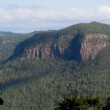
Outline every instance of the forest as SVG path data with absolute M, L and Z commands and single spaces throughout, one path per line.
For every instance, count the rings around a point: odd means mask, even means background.
M 107 64 L 108 65 L 103 65 L 104 63 L 103 62 L 99 64 L 97 63 L 102 61 L 100 61 L 100 60 L 88 62 L 81 64 L 74 61 L 55 60 L 50 59 L 46 60 L 33 60 L 31 59 L 27 61 L 20 61 L 19 59 L 12 62 L 9 61 L 9 62 L 0 66 L 0 76 L 1 74 L 0 81 L 1 81 L 0 86 L 0 91 L 1 95 L 4 100 L 4 104 L 5 105 L 1 106 L 1 110 L 7 109 L 8 108 L 16 110 L 24 110 L 22 109 L 31 110 L 29 109 L 38 110 L 52 110 L 56 105 L 62 98 L 65 95 L 72 94 L 76 91 L 79 96 L 84 95 L 88 95 L 92 94 L 96 96 L 102 97 L 104 99 L 108 98 L 110 95 L 110 78 L 109 69 L 110 65 L 109 62 L 105 64 Z

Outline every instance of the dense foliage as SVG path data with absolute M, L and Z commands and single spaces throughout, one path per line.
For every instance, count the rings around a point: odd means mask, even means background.
M 54 109 L 55 110 L 110 110 L 110 98 L 108 97 L 104 102 L 101 97 L 91 95 L 85 96 L 71 95 L 73 96 L 68 96 L 64 97 L 62 101 L 60 101 Z
M 56 108 L 54 109 L 57 110 L 102 110 L 103 108 L 102 101 L 100 97 L 89 95 L 91 96 L 78 96 L 77 95 L 70 97 L 71 96 L 67 97 L 64 97 L 63 101 L 62 101 L 59 103 L 58 104 Z
M 82 23 L 74 25 L 71 26 L 64 29 L 61 29 L 60 31 L 65 34 L 74 34 L 78 33 L 85 34 L 93 34 L 91 33 L 97 34 L 98 33 L 105 34 L 109 35 L 110 33 L 110 25 L 100 23 L 96 22 L 92 22 L 90 23 Z
M 50 59 L 46 60 L 37 60 L 33 59 L 35 60 L 22 61 L 18 60 L 11 62 L 6 63 L 6 64 L 1 66 L 0 69 L 0 82 L 1 80 L 0 86 L 1 96 L 2 96 L 4 100 L 4 104 L 1 108 L 1 110 L 7 109 L 22 110 L 31 110 L 29 109 L 38 110 L 50 110 L 54 108 L 57 102 L 63 98 L 61 97 L 65 94 L 71 94 L 75 91 L 77 91 L 78 95 L 83 95 L 83 94 L 87 95 L 92 94 L 98 95 L 104 98 L 104 99 L 109 96 L 110 96 L 110 78 L 109 67 L 106 65 L 110 65 L 109 62 L 104 65 L 98 63 L 98 60 L 93 62 L 83 64 L 79 64 L 76 62 L 72 61 L 54 60 Z

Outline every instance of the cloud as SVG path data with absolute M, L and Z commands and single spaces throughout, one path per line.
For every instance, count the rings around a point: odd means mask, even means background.
M 25 20 L 30 18 L 33 17 L 33 13 L 32 10 L 25 8 L 16 8 L 18 9 L 14 9 L 13 13 L 11 14 L 15 16 L 12 16 L 18 19 L 25 19 Z
M 36 9 L 20 7 L 15 7 L 13 8 L 11 10 L 11 8 L 8 10 L 4 8 L 0 8 L 0 20 L 6 19 L 5 20 L 5 21 L 14 20 L 14 21 L 18 20 L 16 21 L 21 20 L 26 20 L 41 19 L 39 20 L 44 19 L 70 19 L 81 18 L 81 17 L 85 18 L 89 18 L 94 16 L 94 13 L 89 11 L 78 8 L 71 8 L 63 11 L 44 9 Z
M 0 22 L 7 22 L 11 21 L 13 17 L 12 16 L 12 15 L 8 13 L 5 9 L 1 8 L 0 9 Z
M 101 15 L 107 18 L 110 18 L 110 6 L 101 5 L 100 7 L 99 5 L 99 11 Z
M 54 19 L 55 19 L 59 18 L 62 14 L 60 12 L 52 10 L 40 10 L 36 11 L 36 17 L 43 19 L 51 19 L 49 18 Z
M 69 10 L 65 13 L 68 17 L 69 18 L 73 18 L 71 19 L 77 18 L 81 19 L 82 18 L 86 18 L 84 19 L 89 18 L 96 16 L 95 15 L 95 13 L 91 11 L 86 10 L 74 7 L 70 9 L 67 9 Z
M 80 21 L 82 19 L 86 19 L 86 20 L 91 18 L 94 17 L 94 13 L 91 11 L 89 11 L 75 7 L 67 9 L 61 10 L 55 10 L 42 8 L 22 7 L 16 6 L 18 7 L 14 6 L 12 7 L 4 8 L 0 8 L 0 20 L 1 28 L 6 29 L 10 31 L 12 28 L 12 31 L 16 29 L 17 32 L 19 32 L 19 30 L 23 30 L 25 32 L 26 30 L 29 31 L 29 29 L 32 30 L 36 30 L 41 29 L 39 30 L 46 29 L 51 29 L 52 26 L 53 30 L 55 27 L 55 29 L 59 27 L 60 28 L 65 26 L 69 24 L 70 25 L 74 23 L 72 22 L 76 20 Z
M 67 9 L 61 10 L 55 10 L 44 8 L 31 7 L 27 7 L 21 6 L 23 7 L 15 6 L 6 8 L 2 7 L 0 9 L 0 24 L 2 24 L 1 26 L 5 29 L 19 29 L 16 31 L 20 30 L 20 28 L 24 31 L 31 29 L 30 30 L 42 29 L 52 27 L 56 28 L 57 27 L 62 27 L 68 25 L 72 25 L 70 24 L 81 22 L 85 22 L 97 20 L 97 21 L 101 19 L 101 20 L 105 19 L 110 18 L 110 8 L 109 6 L 101 5 L 102 6 L 98 6 L 96 9 L 92 10 L 88 9 L 84 9 L 77 7 L 71 7 Z

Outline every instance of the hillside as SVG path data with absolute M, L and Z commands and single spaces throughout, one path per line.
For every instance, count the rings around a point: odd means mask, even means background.
M 74 25 L 57 31 L 50 31 L 38 33 L 36 34 L 32 37 L 18 44 L 16 48 L 15 49 L 14 53 L 11 57 L 11 59 L 22 56 L 23 59 L 27 58 L 27 59 L 31 58 L 40 59 L 55 58 L 75 60 L 79 62 L 87 61 L 95 58 L 100 51 L 106 47 L 109 47 L 110 35 L 110 26 L 108 25 L 95 22 L 90 22 L 92 23 L 83 23 Z
M 0 61 L 7 59 L 10 55 L 11 56 L 17 44 L 26 39 L 32 36 L 36 33 L 38 32 L 35 32 L 24 34 L 17 33 L 7 32 L 0 31 Z
M 0 65 L 0 92 L 2 97 L 4 101 L 4 105 L 0 109 L 1 110 L 8 110 L 6 109 L 15 110 L 53 110 L 57 103 L 61 100 L 63 96 L 70 94 L 74 95 L 76 93 L 81 96 L 82 95 L 88 95 L 92 94 L 103 98 L 103 100 L 110 96 L 110 26 L 108 25 L 95 22 L 90 23 L 85 23 L 77 24 L 57 31 L 35 32 L 31 33 L 32 37 L 22 40 L 16 45 L 14 52 L 10 58 L 4 63 Z M 3 40 L 0 40 L 2 45 Z
M 1 95 L 5 101 L 4 105 L 1 110 L 3 110 L 8 108 L 16 110 L 31 110 L 29 109 L 38 110 L 45 110 L 49 109 L 52 110 L 55 106 L 58 101 L 62 99 L 62 97 L 66 94 L 73 94 L 76 90 L 79 95 L 85 95 L 94 94 L 100 96 L 104 98 L 110 96 L 110 71 L 109 66 L 110 68 L 110 62 L 108 62 L 107 58 L 106 61 L 107 63 L 103 65 L 103 60 L 101 61 L 101 65 L 98 61 L 96 62 L 91 62 L 84 64 L 79 64 L 73 61 L 52 60 L 38 60 L 40 61 L 33 59 L 35 60 L 22 61 L 18 61 L 18 60 L 9 62 L 6 64 L 0 67 L 0 76 L 1 74 L 0 81 L 1 81 L 0 85 L 0 89 Z

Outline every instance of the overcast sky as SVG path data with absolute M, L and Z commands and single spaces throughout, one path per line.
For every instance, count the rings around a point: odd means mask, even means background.
M 90 22 L 94 21 L 106 23 L 110 24 L 110 0 L 0 0 L 0 30 L 2 31 L 21 32 L 21 33 L 34 31 L 45 30 L 49 30 L 58 29 L 71 25 L 82 22 Z

